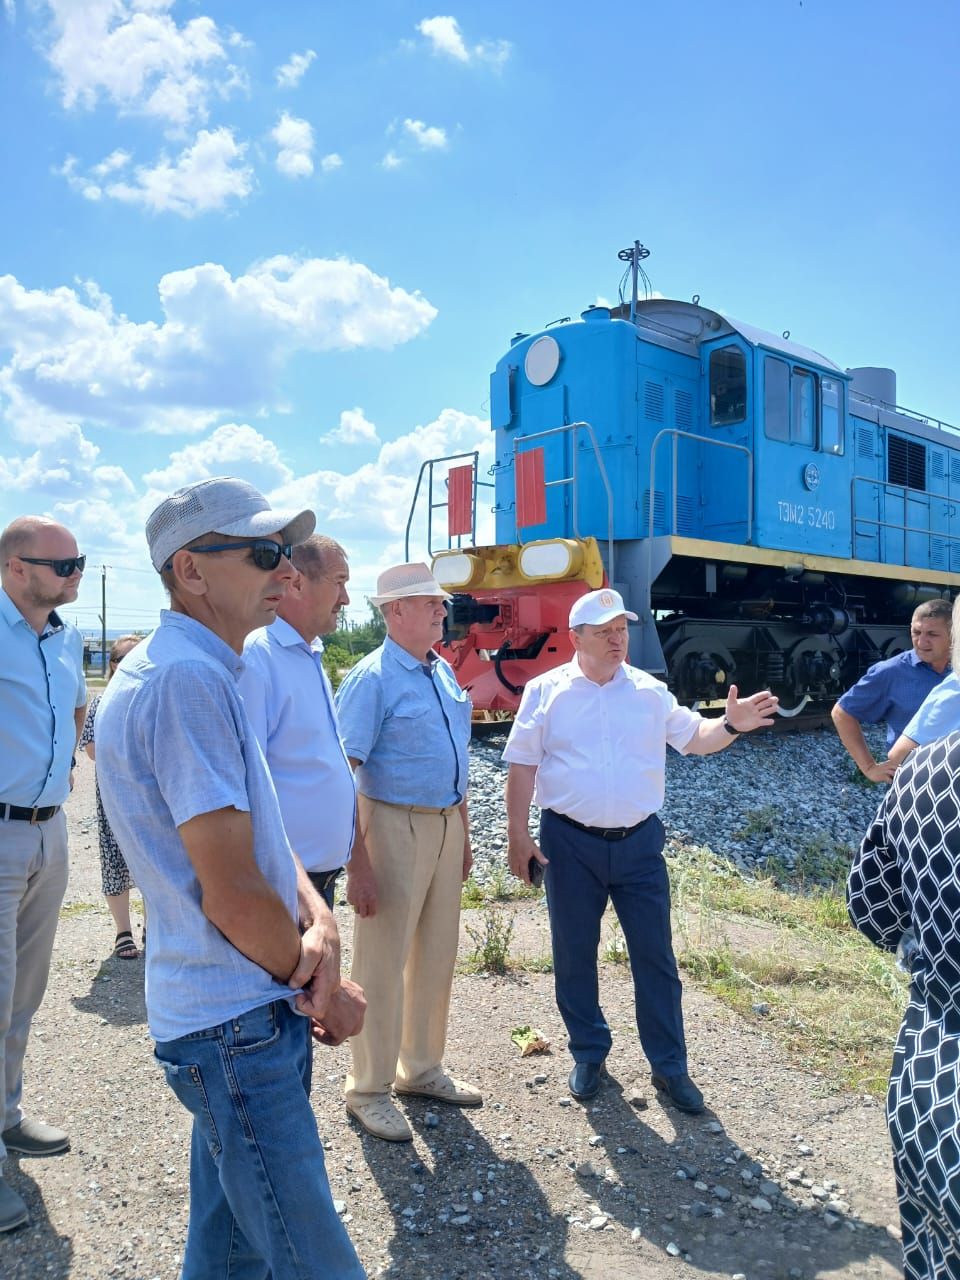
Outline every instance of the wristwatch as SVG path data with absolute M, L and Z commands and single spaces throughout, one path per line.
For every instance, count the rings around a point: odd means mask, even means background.
M 740 736 L 741 731 L 732 726 L 725 714 L 721 722 L 725 731 L 732 736 Z

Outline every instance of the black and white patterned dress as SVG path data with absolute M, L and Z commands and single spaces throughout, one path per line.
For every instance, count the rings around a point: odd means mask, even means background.
M 95 786 L 102 882 L 102 890 L 105 896 L 117 896 L 133 887 L 133 881 L 122 853 L 106 817 L 102 804 L 99 785 L 97 780 Z M 95 715 L 102 695 L 98 695 L 89 702 L 78 746 L 80 750 L 95 741 Z
M 906 1280 L 960 1280 L 960 732 L 915 751 L 899 769 L 851 867 L 847 894 L 850 919 L 877 945 L 893 951 L 907 928 L 915 931 L 919 948 L 913 963 L 909 1001 L 896 1044 L 887 1101 L 887 1113 L 900 1206 Z

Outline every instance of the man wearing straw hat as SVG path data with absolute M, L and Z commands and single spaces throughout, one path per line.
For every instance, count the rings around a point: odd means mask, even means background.
M 388 638 L 352 669 L 338 690 L 337 705 L 344 747 L 357 772 L 359 821 L 347 875 L 347 898 L 356 913 L 352 978 L 363 986 L 368 1003 L 364 1031 L 352 1038 L 353 1067 L 345 1082 L 347 1111 L 372 1135 L 390 1141 L 409 1141 L 413 1134 L 389 1094 L 421 1096 L 460 1107 L 480 1106 L 479 1092 L 446 1074 L 442 1062 L 459 929 L 460 891 L 472 863 L 466 803 L 471 709 L 469 698 L 433 647 L 441 636 L 448 597 L 425 564 L 402 564 L 381 573 L 372 601 L 383 612 Z

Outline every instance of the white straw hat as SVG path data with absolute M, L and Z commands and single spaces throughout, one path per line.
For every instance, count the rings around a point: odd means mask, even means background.
M 395 600 L 422 596 L 437 597 L 447 600 L 453 599 L 432 575 L 428 566 L 423 562 L 396 565 L 385 570 L 377 577 L 377 594 L 369 598 L 376 607 Z

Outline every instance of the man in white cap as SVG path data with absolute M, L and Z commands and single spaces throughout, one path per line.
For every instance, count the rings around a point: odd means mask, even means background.
M 585 594 L 572 607 L 569 619 L 575 658 L 527 683 L 503 756 L 510 765 L 506 793 L 510 871 L 529 884 L 532 870 L 543 869 L 551 928 L 557 1003 L 567 1029 L 574 1066 L 568 1081 L 572 1096 L 586 1101 L 598 1092 L 612 1037 L 599 1002 L 597 960 L 601 920 L 609 900 L 613 902 L 629 952 L 640 1042 L 651 1065 L 653 1085 L 678 1109 L 695 1114 L 703 1111 L 703 1096 L 689 1077 L 681 1005 L 681 986 L 671 945 L 669 884 L 663 855 L 664 831 L 656 812 L 663 803 L 666 744 L 683 754 L 708 755 L 731 745 L 739 734 L 770 724 L 778 699 L 767 691 L 740 700 L 731 685 L 723 718 L 709 720 L 679 705 L 664 683 L 628 664 L 628 621 L 638 621 L 616 590 L 606 588 Z M 539 845 L 529 834 L 529 810 L 533 799 L 542 808 Z
M 268 771 L 236 686 L 246 634 L 272 620 L 294 572 L 291 548 L 313 533 L 314 514 L 273 511 L 261 493 L 241 480 L 216 477 L 179 490 L 157 506 L 145 524 L 151 558 L 171 599 L 158 628 L 123 660 L 104 694 L 97 713 L 97 760 L 103 808 L 145 899 L 151 919 L 146 961 L 146 1005 L 155 1053 L 175 1094 L 193 1116 L 190 1176 L 191 1212 L 181 1280 L 208 1280 L 216 1275 L 359 1278 L 365 1275 L 332 1201 L 310 1097 L 312 1037 L 336 1045 L 362 1025 L 363 993 L 339 975 L 339 940 L 331 914 L 291 852 Z
M 346 1109 L 370 1134 L 391 1141 L 409 1141 L 413 1134 L 389 1094 L 421 1096 L 460 1107 L 481 1105 L 481 1094 L 445 1073 L 442 1063 L 458 936 L 461 886 L 472 864 L 466 805 L 471 705 L 449 666 L 432 648 L 441 637 L 448 596 L 423 564 L 402 564 L 382 572 L 372 601 L 383 612 L 387 633 L 384 643 L 353 668 L 338 689 L 337 705 L 345 750 L 356 768 L 359 797 L 357 833 L 347 872 L 347 897 L 356 913 L 352 978 L 364 987 L 369 1009 L 363 1033 L 352 1038 L 353 1065 L 345 1086 Z

